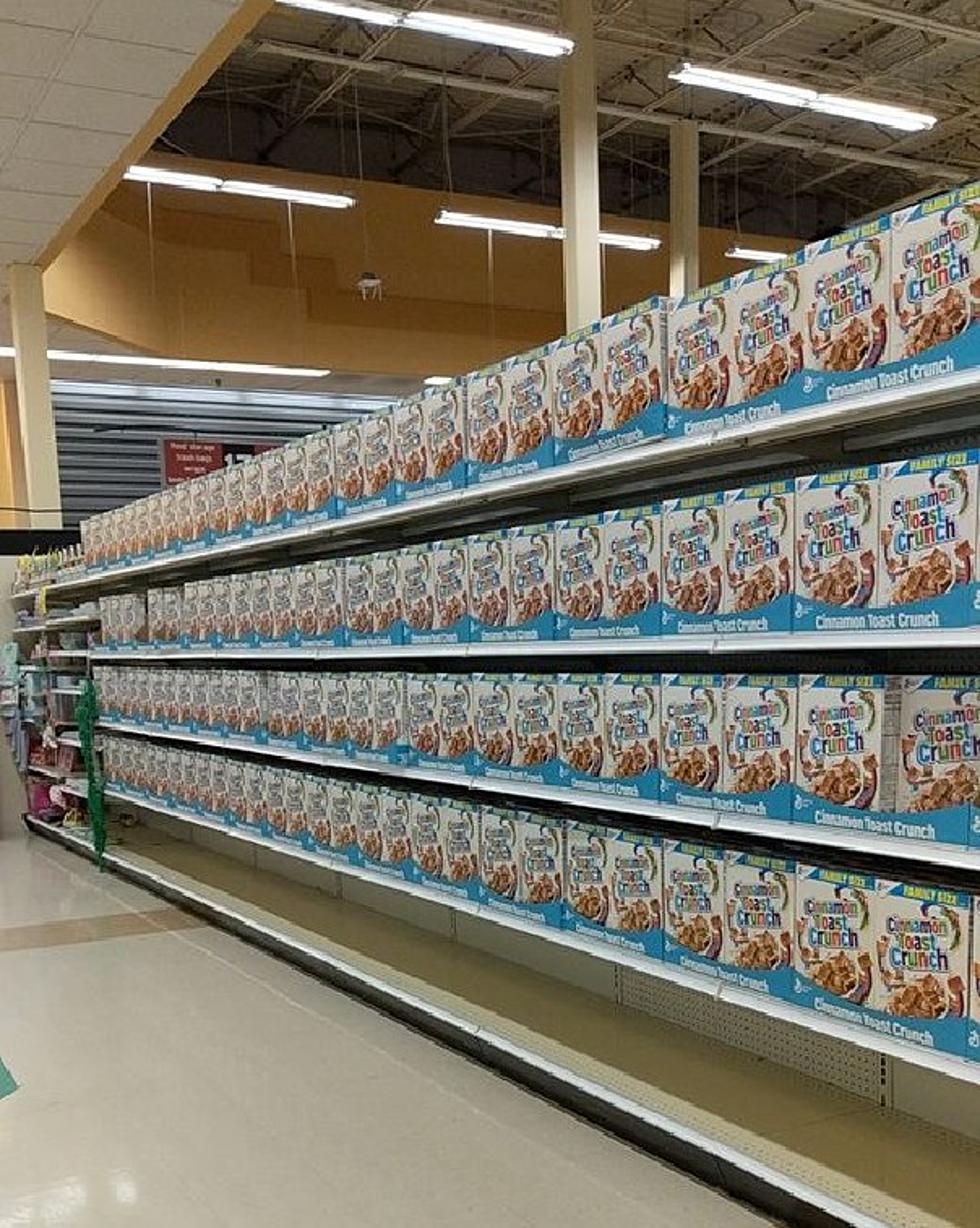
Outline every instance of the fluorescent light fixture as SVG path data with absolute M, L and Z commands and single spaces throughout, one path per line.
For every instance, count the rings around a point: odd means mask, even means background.
M 129 166 L 124 176 L 126 180 L 201 191 L 217 192 L 222 182 L 219 178 L 212 176 L 145 166 Z
M 657 237 L 612 232 L 600 231 L 599 236 L 600 245 L 621 248 L 628 250 L 648 252 L 658 249 L 663 242 Z
M 574 47 L 573 40 L 547 31 L 488 21 L 468 16 L 423 10 L 410 12 L 381 6 L 352 4 L 331 0 L 279 0 L 284 5 L 330 16 L 343 17 L 389 28 L 395 27 L 506 48 L 549 57 L 555 57 L 570 54 Z
M 257 182 L 237 180 L 227 180 L 212 176 L 194 174 L 147 166 L 130 166 L 123 177 L 128 180 L 174 187 L 276 200 L 325 208 L 349 208 L 355 204 L 355 198 L 346 194 L 324 193 Z
M 937 122 L 935 116 L 885 104 L 874 103 L 842 96 L 820 94 L 810 106 L 814 111 L 886 126 L 909 132 L 928 130 Z
M 776 262 L 786 258 L 790 253 L 774 250 L 750 248 L 735 245 L 729 248 L 725 254 L 729 258 L 747 261 L 766 263 Z
M 330 374 L 330 370 L 256 363 L 184 359 L 132 354 L 107 354 L 80 352 L 52 349 L 47 354 L 49 361 L 70 363 L 208 372 L 222 374 L 273 375 L 300 378 L 320 378 Z M 14 347 L 0 345 L 0 358 L 13 358 L 15 353 Z
M 547 223 L 479 215 L 446 209 L 442 209 L 435 219 L 436 224 L 510 234 L 522 237 L 555 239 L 562 240 L 566 235 L 563 227 Z M 661 245 L 661 240 L 656 237 L 601 231 L 599 237 L 600 245 L 618 247 L 636 251 L 653 251 Z
M 454 381 L 454 377 L 444 376 L 428 376 L 423 381 L 424 386 L 436 388 L 451 385 Z

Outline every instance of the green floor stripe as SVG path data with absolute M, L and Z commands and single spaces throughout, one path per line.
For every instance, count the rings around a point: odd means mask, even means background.
M 18 1085 L 2 1061 L 0 1061 L 0 1098 L 7 1096 L 17 1089 Z

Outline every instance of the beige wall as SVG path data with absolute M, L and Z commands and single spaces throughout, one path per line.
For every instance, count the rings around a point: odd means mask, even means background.
M 561 245 L 556 241 L 499 235 L 494 238 L 492 291 L 486 233 L 434 226 L 433 218 L 449 200 L 444 194 L 380 183 L 356 185 L 357 207 L 346 211 L 294 208 L 295 284 L 286 206 L 281 203 L 158 188 L 153 190 L 151 243 L 145 186 L 123 182 L 45 273 L 46 303 L 51 313 L 154 352 L 185 356 L 326 366 L 338 371 L 414 375 L 463 372 L 559 335 L 563 323 Z M 667 225 L 606 218 L 608 228 L 660 235 L 665 246 L 651 254 L 605 249 L 605 310 L 613 310 L 668 288 Z M 557 221 L 556 211 L 488 198 L 454 196 L 452 207 L 473 212 Z M 733 234 L 702 229 L 702 282 L 729 275 L 740 267 L 723 256 Z M 266 171 L 264 178 L 325 190 L 352 190 L 349 182 Z M 364 303 L 355 292 L 355 281 L 366 268 L 384 278 L 384 300 Z M 180 162 L 181 167 L 252 179 L 264 176 L 257 168 Z

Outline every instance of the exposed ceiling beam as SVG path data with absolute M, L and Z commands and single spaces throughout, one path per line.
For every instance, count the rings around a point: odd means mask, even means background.
M 917 12 L 896 7 L 886 7 L 867 0 L 807 0 L 813 7 L 828 9 L 855 16 L 861 16 L 877 22 L 909 28 L 925 33 L 935 34 L 947 40 L 980 44 L 980 28 L 964 26 L 948 22 Z

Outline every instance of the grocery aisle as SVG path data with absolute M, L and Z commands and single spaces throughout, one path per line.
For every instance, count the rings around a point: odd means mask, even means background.
M 52 1223 L 100 1228 L 129 1223 L 141 1228 L 333 1223 L 355 1225 L 584 1225 L 621 1217 L 648 1225 L 690 1223 L 747 1228 L 767 1221 L 370 1010 L 47 843 L 8 832 L 0 847 L 0 1056 L 21 1086 L 0 1103 L 0 1228 Z

